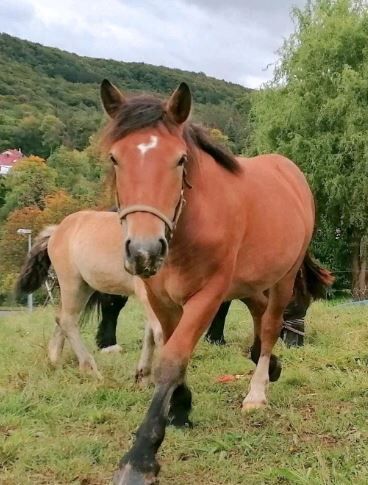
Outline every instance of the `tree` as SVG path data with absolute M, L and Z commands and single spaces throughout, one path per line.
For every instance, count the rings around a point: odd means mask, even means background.
M 91 153 L 87 150 L 81 152 L 77 150 L 61 146 L 48 158 L 48 165 L 56 171 L 56 183 L 57 187 L 69 193 L 73 196 L 81 199 L 88 200 L 92 203 L 99 189 L 101 175 L 103 171 L 101 162 L 98 162 L 92 149 Z
M 296 161 L 306 173 L 316 195 L 320 216 L 332 231 L 340 230 L 340 238 L 349 249 L 350 266 L 353 274 L 352 283 L 355 293 L 363 292 L 367 289 L 368 179 L 368 49 L 368 7 L 366 3 L 358 0 L 317 0 L 308 4 L 304 10 L 294 9 L 296 31 L 285 43 L 280 52 L 280 61 L 273 80 L 257 97 L 252 111 L 255 127 L 253 142 L 256 152 L 278 151 Z M 338 267 L 340 262 L 335 261 L 333 266 Z
M 229 144 L 229 140 L 228 136 L 221 132 L 222 131 L 216 128 L 213 128 L 209 130 L 209 132 L 210 136 L 218 143 L 229 148 L 230 148 Z
M 56 147 L 61 146 L 65 130 L 65 125 L 60 119 L 53 115 L 49 114 L 44 117 L 41 125 L 40 130 L 42 134 L 42 144 L 48 155 L 49 155 L 54 151 Z
M 17 234 L 17 230 L 21 228 L 31 229 L 34 236 L 38 233 L 41 227 L 39 217 L 41 210 L 37 207 L 27 207 L 15 210 L 8 218 L 2 228 L 0 236 L 0 294 L 10 293 L 14 286 L 15 281 L 25 258 L 28 249 L 26 237 Z
M 87 205 L 82 203 L 81 201 L 62 191 L 58 191 L 48 196 L 46 196 L 44 201 L 45 205 L 44 210 L 39 213 L 37 223 L 38 226 L 42 227 L 53 224 L 58 224 L 68 215 L 83 209 L 88 209 Z
M 3 219 L 12 211 L 17 208 L 36 206 L 42 209 L 44 206 L 44 198 L 56 190 L 56 174 L 55 170 L 47 166 L 44 160 L 38 157 L 33 156 L 20 160 L 6 177 L 5 183 L 6 189 L 4 205 L 0 211 L 0 215 Z
M 15 137 L 14 137 L 17 141 L 17 146 L 20 146 L 23 152 L 30 155 L 43 155 L 42 136 L 40 128 L 40 119 L 35 116 L 31 114 L 26 116 L 22 119 L 20 121 L 15 131 Z

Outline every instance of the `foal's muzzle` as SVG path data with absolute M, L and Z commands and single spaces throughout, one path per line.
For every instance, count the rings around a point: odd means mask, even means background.
M 132 239 L 128 238 L 125 242 L 125 258 L 124 262 L 125 268 L 131 275 L 138 275 L 147 278 L 156 274 L 161 267 L 168 251 L 168 243 L 166 238 L 162 238 L 146 240 Z

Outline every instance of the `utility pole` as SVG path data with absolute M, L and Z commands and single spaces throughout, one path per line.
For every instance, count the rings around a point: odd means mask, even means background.
M 17 234 L 28 236 L 28 255 L 31 251 L 32 245 L 32 230 L 30 229 L 20 228 L 17 230 Z M 28 294 L 27 297 L 27 303 L 28 309 L 31 313 L 33 310 L 33 294 Z

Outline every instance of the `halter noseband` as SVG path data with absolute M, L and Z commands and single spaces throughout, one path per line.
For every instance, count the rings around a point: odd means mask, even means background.
M 116 191 L 117 211 L 121 225 L 128 215 L 133 213 L 142 212 L 149 213 L 155 216 L 164 222 L 168 232 L 167 236 L 168 242 L 171 239 L 184 206 L 186 202 L 184 196 L 184 186 L 185 184 L 188 188 L 192 188 L 192 185 L 188 182 L 185 167 L 184 169 L 183 176 L 183 180 L 181 192 L 179 201 L 176 207 L 173 220 L 171 220 L 164 214 L 155 207 L 142 204 L 138 204 L 132 205 L 123 209 L 120 206 L 119 197 Z
M 168 239 L 170 240 L 172 237 L 182 210 L 185 204 L 184 193 L 183 188 L 181 191 L 180 198 L 175 210 L 174 218 L 175 219 L 171 220 L 165 215 L 160 211 L 154 207 L 146 205 L 139 204 L 130 206 L 124 209 L 121 209 L 118 203 L 118 214 L 121 224 L 125 220 L 128 215 L 133 213 L 142 212 L 149 213 L 155 216 L 165 223 L 166 227 L 168 231 Z

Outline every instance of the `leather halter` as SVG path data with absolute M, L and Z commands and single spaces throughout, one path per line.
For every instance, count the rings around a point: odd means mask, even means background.
M 121 225 L 128 215 L 133 213 L 142 212 L 149 213 L 155 216 L 165 223 L 167 231 L 167 238 L 169 242 L 171 239 L 184 206 L 186 202 L 184 196 L 184 186 L 185 184 L 188 188 L 192 188 L 191 184 L 187 181 L 186 175 L 186 171 L 184 168 L 183 175 L 183 182 L 179 201 L 176 207 L 173 220 L 171 220 L 164 214 L 155 207 L 142 204 L 137 204 L 129 206 L 123 209 L 121 208 L 117 191 L 116 190 L 117 211 Z

